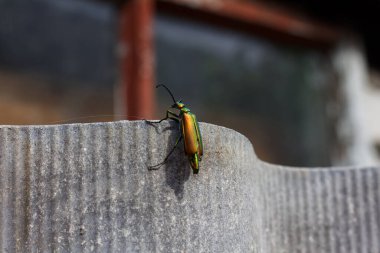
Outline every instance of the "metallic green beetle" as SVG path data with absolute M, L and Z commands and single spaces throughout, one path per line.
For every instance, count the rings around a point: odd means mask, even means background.
M 164 161 L 156 165 L 149 167 L 150 170 L 154 170 L 159 169 L 160 166 L 166 163 L 169 157 L 175 149 L 183 137 L 184 141 L 184 150 L 186 155 L 187 155 L 194 174 L 197 174 L 199 171 L 199 161 L 201 161 L 203 153 L 203 146 L 202 139 L 198 123 L 195 115 L 180 101 L 176 101 L 173 95 L 169 89 L 164 85 L 157 85 L 156 88 L 163 87 L 166 89 L 172 98 L 174 103 L 166 112 L 166 117 L 157 122 L 148 122 L 151 123 L 159 123 L 164 120 L 171 119 L 179 123 L 180 127 L 181 135 L 177 140 L 174 146 L 164 160 Z M 178 109 L 179 113 L 178 115 L 170 110 L 170 108 Z

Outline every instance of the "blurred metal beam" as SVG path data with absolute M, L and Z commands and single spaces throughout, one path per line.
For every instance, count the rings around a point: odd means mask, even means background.
M 240 1 L 222 0 L 218 1 L 196 0 L 157 0 L 157 6 L 159 11 L 190 18 L 199 21 L 199 20 L 209 22 L 226 27 L 230 27 L 235 30 L 242 30 L 250 33 L 254 35 L 260 35 L 285 42 L 301 45 L 325 48 L 329 48 L 339 40 L 341 33 L 338 29 L 313 21 L 307 19 L 296 14 L 271 6 L 245 1 Z
M 121 7 L 120 16 L 121 59 L 121 80 L 125 96 L 126 112 L 127 118 L 132 120 L 145 118 L 148 119 L 153 117 L 154 99 L 154 62 L 153 39 L 153 24 L 154 4 L 154 0 L 129 0 Z

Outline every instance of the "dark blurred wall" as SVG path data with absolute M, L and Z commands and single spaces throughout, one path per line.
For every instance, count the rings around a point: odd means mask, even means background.
M 35 72 L 61 79 L 85 82 L 94 84 L 115 83 L 117 66 L 115 48 L 117 40 L 117 18 L 116 11 L 113 6 L 93 1 L 65 0 L 0 0 L 0 68 L 20 71 Z
M 118 20 L 117 11 L 113 5 L 94 1 L 70 0 L 0 0 L 0 124 L 37 124 L 74 122 L 103 120 L 99 115 L 113 115 L 114 97 L 114 86 L 118 79 L 119 66 L 116 53 L 117 45 Z M 112 120 L 111 116 L 104 120 Z

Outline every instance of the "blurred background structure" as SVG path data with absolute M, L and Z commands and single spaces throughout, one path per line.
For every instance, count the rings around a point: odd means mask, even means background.
M 297 166 L 368 165 L 378 163 L 380 155 L 380 50 L 377 46 L 380 39 L 372 27 L 378 19 L 375 10 L 380 4 L 372 0 L 365 1 L 358 6 L 345 3 L 344 9 L 337 3 L 315 1 L 181 0 L 131 0 L 127 1 L 65 0 L 0 0 L 0 124 L 43 124 L 98 121 L 122 119 L 162 118 L 172 101 L 164 91 L 154 89 L 155 84 L 164 83 L 196 114 L 199 120 L 232 128 L 246 135 L 252 142 L 259 157 L 270 162 Z

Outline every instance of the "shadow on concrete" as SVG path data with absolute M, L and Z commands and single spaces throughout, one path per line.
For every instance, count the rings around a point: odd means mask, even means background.
M 183 198 L 184 184 L 190 177 L 191 168 L 187 157 L 184 151 L 183 138 L 177 146 L 168 159 L 159 169 L 165 169 L 166 184 L 173 190 L 178 200 L 180 200 Z M 181 135 L 180 128 L 178 123 L 174 121 L 169 121 L 169 126 L 162 128 L 160 124 L 156 124 L 146 121 L 150 126 L 154 127 L 156 132 L 159 134 L 161 134 L 166 131 L 170 131 L 169 139 L 169 143 L 167 146 L 166 155 L 159 161 L 161 162 L 165 160 L 166 156 L 170 153 L 174 146 L 177 140 Z

